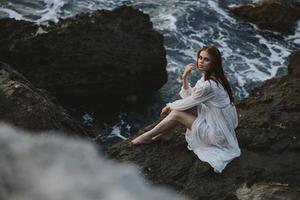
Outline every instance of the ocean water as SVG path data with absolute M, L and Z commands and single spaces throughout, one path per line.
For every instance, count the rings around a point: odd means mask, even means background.
M 185 65 L 195 61 L 195 54 L 198 48 L 206 44 L 215 44 L 220 50 L 223 57 L 223 66 L 234 92 L 236 99 L 241 99 L 247 97 L 252 89 L 264 80 L 287 73 L 287 56 L 293 51 L 300 48 L 300 21 L 294 35 L 283 37 L 273 32 L 258 29 L 255 25 L 239 19 L 229 12 L 229 8 L 242 3 L 252 3 L 258 0 L 243 0 L 123 0 L 1 0 L 0 5 L 0 17 L 8 17 L 42 23 L 49 20 L 57 22 L 60 18 L 70 17 L 82 12 L 91 12 L 98 9 L 104 9 L 111 10 L 123 4 L 132 6 L 150 15 L 151 20 L 156 30 L 163 34 L 165 41 L 165 46 L 167 54 L 169 80 L 160 90 L 153 101 L 145 108 L 121 109 L 115 122 L 106 125 L 105 131 L 101 131 L 96 139 L 111 141 L 126 139 L 131 136 L 134 129 L 145 125 L 158 117 L 159 109 L 166 103 L 177 99 L 181 82 L 180 77 Z M 82 120 L 86 123 L 95 124 L 97 112 L 87 111 L 82 114 Z M 200 77 L 200 73 L 193 73 L 191 77 L 192 86 Z M 134 101 L 138 98 L 133 96 L 123 100 L 125 101 Z

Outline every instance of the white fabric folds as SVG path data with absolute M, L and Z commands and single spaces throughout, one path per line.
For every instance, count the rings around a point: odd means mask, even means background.
M 230 103 L 229 96 L 221 84 L 217 84 L 214 80 L 209 80 L 205 81 L 203 76 L 192 89 L 190 85 L 188 90 L 181 89 L 179 95 L 183 98 L 168 104 L 171 109 L 182 111 L 197 106 L 198 116 L 192 125 L 191 130 L 187 129 L 185 136 L 188 145 L 188 149 L 193 150 L 200 160 L 207 162 L 213 167 L 215 172 L 221 173 L 229 162 L 240 155 L 241 153 L 236 136 L 235 129 L 238 124 L 238 119 L 236 109 L 234 105 Z

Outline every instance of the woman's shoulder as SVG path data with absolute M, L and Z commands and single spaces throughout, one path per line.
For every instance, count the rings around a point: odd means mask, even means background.
M 220 84 L 220 82 L 215 79 L 210 78 L 210 79 L 205 80 L 203 79 L 201 84 L 206 86 L 207 87 L 213 87 Z
M 218 86 L 220 87 L 221 86 L 222 88 L 222 85 L 220 81 L 218 81 L 218 79 L 214 77 L 213 76 L 206 80 L 205 79 L 203 75 L 197 82 L 195 85 L 195 87 L 199 87 L 214 88 Z
M 205 80 L 203 78 L 203 81 L 198 81 L 200 82 L 196 85 L 195 90 L 195 91 L 199 90 L 204 91 L 210 93 L 221 93 L 225 90 L 224 89 L 221 83 L 217 81 L 211 79 Z
M 222 84 L 221 81 L 214 77 L 209 77 L 211 78 L 207 80 L 204 82 L 208 82 L 205 84 L 209 83 L 211 87 L 218 89 L 224 89 Z
M 203 77 L 203 79 L 201 78 L 196 84 L 194 88 L 194 91 L 198 91 L 199 90 L 204 91 L 202 90 L 208 91 L 213 90 L 213 86 L 214 87 L 211 82 L 212 81 L 206 80 L 205 81 Z
M 218 85 L 219 84 L 221 84 L 221 81 L 214 76 L 209 76 L 211 77 L 207 80 L 213 82 Z
M 200 87 L 206 84 L 206 82 L 204 78 L 204 76 L 203 76 L 196 82 L 195 87 Z

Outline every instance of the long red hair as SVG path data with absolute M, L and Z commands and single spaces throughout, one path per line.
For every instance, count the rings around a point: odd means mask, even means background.
M 198 60 L 198 58 L 201 52 L 202 51 L 206 51 L 211 57 L 211 62 L 212 64 L 210 69 L 204 73 L 204 79 L 207 80 L 211 80 L 216 81 L 216 83 L 220 82 L 228 94 L 229 97 L 232 104 L 234 101 L 234 99 L 230 85 L 224 73 L 224 71 L 222 65 L 222 59 L 220 51 L 214 46 L 210 45 L 208 46 L 204 46 L 198 50 L 197 54 L 197 62 Z M 214 76 L 217 80 L 215 80 L 210 76 Z M 197 67 L 198 65 L 198 61 L 197 63 Z

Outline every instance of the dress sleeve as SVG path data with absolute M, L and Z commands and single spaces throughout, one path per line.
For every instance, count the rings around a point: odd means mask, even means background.
M 187 97 L 167 104 L 171 109 L 178 110 L 186 110 L 193 107 L 201 104 L 201 103 L 213 98 L 214 96 L 214 92 L 210 84 L 212 84 L 208 81 L 205 81 L 204 83 L 200 85 L 193 88 L 193 91 L 191 95 Z
M 191 95 L 192 91 L 192 89 L 189 83 L 188 88 L 189 89 L 184 89 L 182 86 L 181 89 L 179 93 L 179 94 L 181 98 L 185 98 Z

